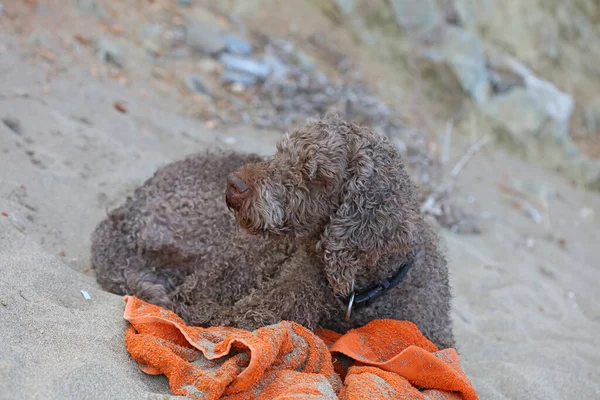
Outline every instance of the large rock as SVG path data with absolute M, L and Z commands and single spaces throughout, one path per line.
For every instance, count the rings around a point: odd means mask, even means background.
M 476 34 L 458 27 L 447 25 L 442 25 L 432 31 L 421 40 L 415 43 L 420 56 L 433 63 L 437 70 L 442 73 L 449 71 L 457 80 L 462 90 L 479 103 L 485 102 L 488 97 L 490 85 L 484 50 L 481 42 Z
M 207 19 L 204 19 L 200 21 L 190 21 L 186 26 L 186 44 L 191 48 L 197 52 L 206 55 L 214 55 L 219 53 L 226 48 L 227 44 L 219 27 Z
M 527 159 L 538 163 L 548 168 L 557 170 L 576 182 L 594 189 L 600 188 L 600 163 L 585 157 L 569 135 L 569 125 L 574 105 L 573 99 L 567 94 L 561 91 L 552 84 L 537 77 L 527 68 L 506 55 L 497 55 L 489 58 L 490 69 L 498 80 L 495 85 L 504 88 L 480 105 L 482 111 L 494 123 L 500 142 Z M 502 76 L 512 80 L 509 84 L 502 84 Z

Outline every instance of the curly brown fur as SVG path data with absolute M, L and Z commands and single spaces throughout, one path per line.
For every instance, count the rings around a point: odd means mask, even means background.
M 253 155 L 204 153 L 163 167 L 100 225 L 93 236 L 92 255 L 99 282 L 108 290 L 118 293 L 133 293 L 146 300 L 173 309 L 190 323 L 201 325 L 230 325 L 251 329 L 285 319 L 296 321 L 310 328 L 323 327 L 342 332 L 375 319 L 388 318 L 413 321 L 428 338 L 442 348 L 454 346 L 450 313 L 451 296 L 446 263 L 435 232 L 420 215 L 416 193 L 399 154 L 387 139 L 365 128 L 343 121 L 334 115 L 292 132 L 278 144 L 277 152 L 272 159 L 262 160 Z M 401 282 L 367 307 L 354 309 L 349 322 L 344 321 L 345 310 L 339 299 L 347 296 L 353 288 L 359 291 L 392 276 L 413 252 L 418 254 L 412 267 Z M 242 233 L 237 224 L 252 235 Z M 227 208 L 234 210 L 235 220 Z

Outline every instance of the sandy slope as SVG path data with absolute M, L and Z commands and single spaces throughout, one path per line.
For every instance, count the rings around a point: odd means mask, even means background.
M 169 393 L 165 378 L 144 376 L 126 353 L 123 342 L 122 298 L 100 291 L 92 277 L 81 273 L 89 268 L 89 235 L 107 209 L 117 204 L 160 165 L 192 152 L 219 145 L 218 136 L 238 136 L 238 147 L 269 154 L 279 134 L 242 129 L 232 132 L 214 132 L 198 122 L 163 111 L 139 99 L 119 84 L 93 81 L 73 65 L 68 77 L 50 79 L 42 68 L 32 66 L 23 58 L 13 37 L 0 37 L 0 44 L 7 49 L 0 57 L 0 118 L 11 117 L 22 123 L 19 135 L 0 123 L 0 211 L 6 213 L 0 220 L 0 399 L 33 398 L 142 398 L 147 395 Z M 600 197 L 580 191 L 544 171 L 490 150 L 478 154 L 461 174 L 460 186 L 475 199 L 469 207 L 495 213 L 497 218 L 482 225 L 484 232 L 479 236 L 459 236 L 445 233 L 455 294 L 454 317 L 462 362 L 482 398 L 591 399 L 600 394 L 600 340 L 597 335 L 600 324 L 600 273 L 598 241 L 599 222 L 581 216 L 582 207 L 600 212 Z M 516 180 L 542 182 L 555 195 L 550 201 L 552 226 L 537 225 L 501 197 L 498 184 L 510 184 Z M 122 114 L 112 108 L 115 100 L 127 103 L 128 113 Z M 79 291 L 87 290 L 93 298 L 86 302 Z

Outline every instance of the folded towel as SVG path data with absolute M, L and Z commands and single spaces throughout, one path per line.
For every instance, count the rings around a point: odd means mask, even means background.
M 205 328 L 188 326 L 174 313 L 131 296 L 125 296 L 126 305 L 124 317 L 130 323 L 125 336 L 127 350 L 145 373 L 166 375 L 173 394 L 196 399 L 395 399 L 457 399 L 474 400 L 478 398 L 469 380 L 460 368 L 459 357 L 454 349 L 439 350 L 422 335 L 415 325 L 407 321 L 377 320 L 342 335 L 324 329 L 314 333 L 293 322 L 285 321 L 258 329 L 252 332 L 230 327 L 215 327 Z

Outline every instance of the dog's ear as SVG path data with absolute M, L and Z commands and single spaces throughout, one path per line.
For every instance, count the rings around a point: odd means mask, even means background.
M 332 147 L 326 150 L 321 148 L 316 144 L 309 144 L 303 151 L 300 158 L 301 166 L 300 168 L 302 173 L 307 180 L 314 183 L 324 183 L 332 181 L 336 179 L 340 173 L 340 168 L 345 166 L 344 159 L 346 154 Z
M 322 253 L 325 263 L 325 272 L 336 295 L 347 297 L 352 289 L 352 282 L 358 270 L 374 266 L 382 256 L 408 247 L 414 234 L 419 216 L 419 211 L 415 188 L 406 172 L 398 154 L 392 151 L 386 151 L 385 147 L 377 149 L 371 148 L 358 152 L 349 163 L 350 173 L 341 190 L 341 204 L 326 226 L 317 245 L 317 249 Z

